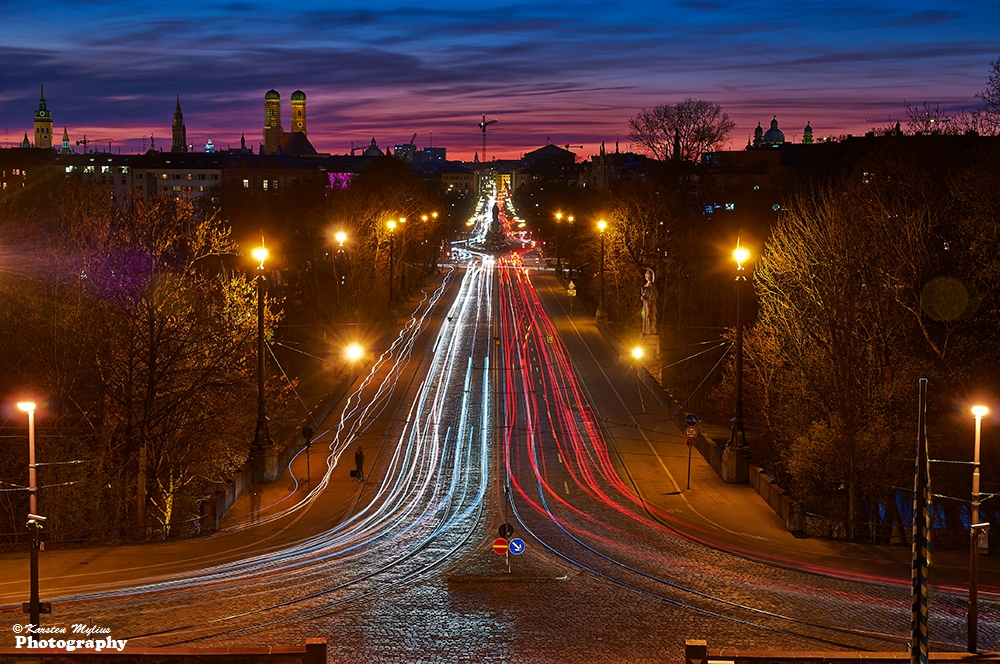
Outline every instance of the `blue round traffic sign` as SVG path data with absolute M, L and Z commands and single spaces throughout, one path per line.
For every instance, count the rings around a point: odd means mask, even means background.
M 688 413 L 685 418 L 685 424 L 688 426 L 696 426 L 699 420 L 695 413 Z
M 519 555 L 524 552 L 525 548 L 525 543 L 519 538 L 515 538 L 510 541 L 508 547 L 509 552 L 514 555 Z

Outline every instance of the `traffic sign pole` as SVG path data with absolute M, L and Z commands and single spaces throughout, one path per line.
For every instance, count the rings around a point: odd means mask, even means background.
M 687 472 L 687 486 L 686 490 L 691 490 L 691 475 L 692 449 L 694 444 L 694 440 L 700 433 L 695 425 L 697 422 L 697 417 L 693 414 L 689 414 L 686 419 L 687 426 L 684 433 L 687 439 L 687 445 L 689 450 Z
M 688 456 L 687 477 L 687 486 L 686 490 L 691 491 L 691 473 L 692 451 L 692 446 L 689 440 L 689 452 Z

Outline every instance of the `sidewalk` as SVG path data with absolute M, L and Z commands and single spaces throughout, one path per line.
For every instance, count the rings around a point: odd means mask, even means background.
M 726 484 L 696 449 L 691 456 L 690 487 L 687 491 L 688 450 L 684 434 L 668 413 L 645 391 L 645 414 L 629 413 L 639 425 L 613 429 L 614 439 L 621 463 L 620 471 L 650 507 L 649 512 L 671 528 L 708 546 L 773 565 L 849 579 L 909 586 L 911 574 L 911 550 L 909 546 L 885 546 L 823 539 L 787 532 L 784 523 L 749 485 Z M 587 384 L 603 383 L 612 391 L 607 379 L 633 370 L 624 358 L 629 354 L 600 333 L 592 314 L 576 303 L 570 316 L 570 297 L 553 271 L 539 271 L 532 279 L 554 324 L 575 359 L 582 358 L 580 372 L 586 372 L 591 357 L 599 370 L 583 376 Z M 967 593 L 969 552 L 965 550 L 935 550 L 932 545 L 930 584 L 945 592 Z M 995 553 L 979 558 L 979 595 L 1000 600 L 1000 557 Z M 623 414 L 591 388 L 597 411 L 612 421 Z

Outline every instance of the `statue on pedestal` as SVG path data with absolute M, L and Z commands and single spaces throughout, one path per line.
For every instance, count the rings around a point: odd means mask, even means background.
M 641 290 L 642 312 L 642 335 L 657 335 L 656 305 L 655 271 L 651 268 L 644 268 L 645 283 Z

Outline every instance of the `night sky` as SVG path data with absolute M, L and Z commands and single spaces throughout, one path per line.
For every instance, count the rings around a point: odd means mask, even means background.
M 601 141 L 629 148 L 627 120 L 641 108 L 694 96 L 720 103 L 737 124 L 730 145 L 741 148 L 759 120 L 766 127 L 775 114 L 788 140 L 797 140 L 809 120 L 817 137 L 860 132 L 905 118 L 904 102 L 938 104 L 949 112 L 977 106 L 976 92 L 986 87 L 989 63 L 1000 56 L 1000 5 L 995 2 L 928 3 L 919 1 L 775 2 L 534 1 L 454 2 L 367 0 L 208 3 L 185 0 L 158 2 L 0 0 L 0 139 L 6 147 L 31 132 L 41 79 L 58 138 L 67 124 L 71 138 L 115 139 L 114 151 L 137 152 L 152 132 L 158 147 L 168 149 L 175 94 L 180 95 L 190 142 L 200 151 L 209 137 L 219 149 L 238 146 L 241 131 L 254 148 L 261 140 L 264 92 L 273 87 L 281 93 L 283 126 L 290 130 L 290 95 L 297 87 L 306 92 L 309 138 L 320 152 L 344 153 L 375 136 L 381 146 L 404 143 L 417 132 L 417 146 L 447 146 L 450 158 L 471 159 L 482 139 L 477 124 L 484 113 L 500 121 L 489 128 L 489 155 L 514 157 L 549 142 L 570 146 L 583 157 L 597 152 Z

